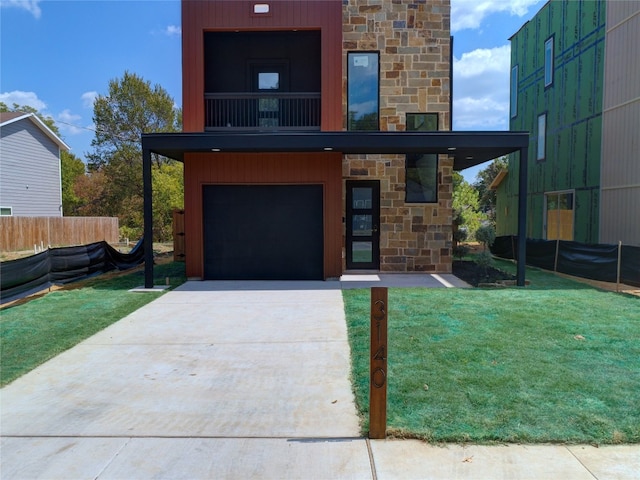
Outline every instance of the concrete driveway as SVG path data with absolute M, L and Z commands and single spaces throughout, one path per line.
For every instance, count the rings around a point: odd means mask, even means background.
M 560 478 L 565 479 L 638 478 L 640 455 L 637 447 L 622 447 L 506 446 L 502 447 L 458 446 L 437 447 L 410 441 L 371 441 L 362 438 L 349 380 L 350 362 L 341 291 L 346 282 L 188 282 L 22 377 L 0 391 L 1 410 L 0 477 L 4 479 L 203 479 L 360 478 L 364 479 L 415 478 Z

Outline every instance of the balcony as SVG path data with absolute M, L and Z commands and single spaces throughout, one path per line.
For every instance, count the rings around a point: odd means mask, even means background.
M 274 93 L 264 92 L 257 93 L 205 93 L 205 130 L 209 131 L 227 129 L 250 130 L 320 130 L 321 108 L 321 93 L 281 92 Z

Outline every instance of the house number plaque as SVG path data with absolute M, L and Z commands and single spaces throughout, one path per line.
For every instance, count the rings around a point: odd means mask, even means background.
M 383 439 L 386 435 L 387 389 L 387 315 L 388 293 L 386 287 L 372 287 L 371 292 L 371 321 L 370 344 L 370 405 L 369 438 L 376 439 Z

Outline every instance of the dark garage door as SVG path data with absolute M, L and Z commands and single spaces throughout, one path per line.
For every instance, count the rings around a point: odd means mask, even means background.
M 204 279 L 249 280 L 314 280 L 323 279 L 323 185 L 213 185 L 204 187 L 203 194 L 204 229 Z

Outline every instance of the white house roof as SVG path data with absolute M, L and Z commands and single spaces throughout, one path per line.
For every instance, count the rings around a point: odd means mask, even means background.
M 70 147 L 61 139 L 43 122 L 34 113 L 12 112 L 0 112 L 0 128 L 12 123 L 25 119 L 29 119 L 33 123 L 39 128 L 55 143 L 59 146 L 59 148 L 65 151 L 69 151 Z

